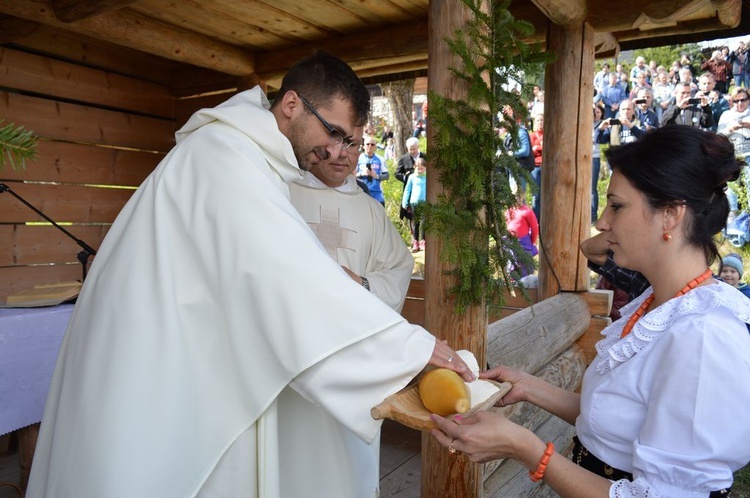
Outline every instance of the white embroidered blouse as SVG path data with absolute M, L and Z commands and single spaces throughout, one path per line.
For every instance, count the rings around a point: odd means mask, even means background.
M 671 497 L 690 498 L 707 497 L 709 492 L 732 486 L 733 472 L 750 462 L 750 425 L 746 422 L 750 409 L 750 335 L 744 323 L 750 323 L 750 299 L 725 283 L 718 282 L 696 289 L 661 305 L 641 318 L 628 336 L 620 340 L 620 334 L 629 317 L 651 293 L 649 289 L 622 309 L 622 317 L 601 332 L 606 337 L 596 345 L 598 354 L 585 374 L 581 394 L 581 412 L 576 422 L 577 434 L 584 446 L 594 455 L 611 466 L 633 474 L 634 481 L 621 480 L 612 484 L 609 497 Z

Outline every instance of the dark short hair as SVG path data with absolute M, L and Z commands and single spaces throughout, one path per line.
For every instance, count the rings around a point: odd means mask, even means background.
M 314 107 L 321 106 L 326 107 L 334 97 L 342 97 L 350 101 L 357 116 L 357 126 L 363 126 L 367 121 L 370 108 L 370 96 L 367 89 L 348 64 L 339 58 L 323 51 L 316 51 L 311 55 L 295 63 L 284 77 L 275 101 L 280 101 L 288 91 L 294 91 L 302 94 Z
M 669 125 L 645 133 L 639 141 L 609 148 L 605 154 L 609 165 L 620 172 L 638 190 L 643 193 L 652 210 L 683 203 L 687 208 L 689 217 L 686 233 L 688 243 L 704 250 L 708 264 L 712 263 L 719 255 L 713 236 L 725 227 L 730 208 L 725 192 L 728 181 L 736 181 L 745 162 L 736 159 L 733 143 L 724 136 L 689 126 Z

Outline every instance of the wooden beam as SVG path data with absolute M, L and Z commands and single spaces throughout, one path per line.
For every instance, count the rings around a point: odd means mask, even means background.
M 727 26 L 722 25 L 716 17 L 709 19 L 704 19 L 682 22 L 672 26 L 650 29 L 646 32 L 640 29 L 636 29 L 621 31 L 614 33 L 619 42 L 624 42 L 632 40 L 636 40 L 644 38 L 644 34 L 647 33 L 649 38 L 665 37 L 727 29 Z
M 122 8 L 134 3 L 139 0 L 51 0 L 52 6 L 56 17 L 60 20 L 67 23 L 80 20 Z
M 427 329 L 456 349 L 466 349 L 473 352 L 480 366 L 486 363 L 486 332 L 487 323 L 486 310 L 483 305 L 469 308 L 460 316 L 454 312 L 455 301 L 447 291 L 456 284 L 455 277 L 449 274 L 449 265 L 441 261 L 442 240 L 428 233 L 425 272 L 425 324 Z M 460 0 L 431 0 L 429 4 L 429 21 L 428 50 L 430 61 L 428 72 L 429 89 L 440 95 L 457 100 L 465 98 L 467 94 L 467 84 L 453 75 L 447 68 L 460 66 L 460 59 L 453 54 L 444 40 L 458 29 L 465 29 L 470 13 Z M 464 455 L 450 453 L 426 432 L 422 438 L 422 470 L 421 497 L 462 498 L 475 498 L 482 495 L 483 467 L 473 463 Z M 428 177 L 427 193 L 429 202 L 435 202 L 444 189 L 438 173 Z M 403 30 L 398 34 L 386 39 L 400 40 L 389 45 L 400 45 L 405 34 Z M 429 127 L 430 136 L 435 136 L 437 124 Z M 428 158 L 431 142 L 428 137 Z M 372 54 L 376 52 L 372 49 L 367 49 Z
M 544 109 L 545 123 L 541 186 L 541 196 L 539 298 L 544 299 L 563 291 L 584 291 L 589 289 L 587 262 L 578 248 L 580 241 L 590 236 L 591 176 L 591 130 L 593 125 L 592 108 L 593 83 L 589 75 L 594 73 L 594 32 L 586 22 L 576 26 L 550 25 L 546 46 L 553 47 L 557 55 L 555 62 L 548 66 L 545 75 L 546 96 Z M 572 128 L 568 123 L 577 123 Z
M 527 372 L 537 372 L 553 357 L 569 348 L 589 327 L 590 319 L 589 308 L 581 293 L 563 292 L 517 312 L 510 316 L 490 324 L 487 330 L 487 363 L 492 366 L 505 365 Z
M 580 294 L 588 304 L 591 316 L 608 316 L 611 312 L 613 301 L 613 291 L 602 289 L 591 289 Z
M 587 15 L 588 11 L 588 2 L 585 0 L 533 0 L 533 2 L 548 19 L 555 24 L 562 26 L 577 25 L 583 22 Z
M 657 28 L 661 24 L 666 27 L 697 21 L 711 21 L 714 25 L 714 29 L 725 29 L 737 26 L 740 21 L 742 12 L 742 0 L 678 0 L 654 2 L 653 0 L 633 0 L 628 3 L 628 9 L 620 9 L 614 16 L 611 2 L 603 0 L 590 1 L 589 15 L 586 20 L 596 32 L 616 32 L 633 30 L 645 24 L 649 24 Z M 650 30 L 641 32 L 641 37 L 652 37 Z
M 325 50 L 341 58 L 351 65 L 358 72 L 366 68 L 420 61 L 427 61 L 428 25 L 426 19 L 403 25 L 328 39 L 315 44 L 298 45 L 292 48 L 257 54 L 255 62 L 256 73 L 271 86 L 275 85 L 295 62 L 317 49 Z M 383 40 L 398 40 L 398 43 L 383 44 Z
M 742 11 L 742 0 L 712 0 L 712 5 L 716 8 L 717 16 L 721 24 L 729 28 L 737 27 L 740 23 Z
M 601 58 L 614 56 L 619 53 L 620 49 L 618 41 L 613 35 L 612 33 L 595 33 L 594 38 L 594 44 L 595 56 Z
M 42 26 L 41 24 L 11 16 L 0 16 L 0 44 L 9 43 L 32 35 L 38 31 Z
M 86 19 L 69 23 L 64 23 L 55 17 L 54 13 L 45 0 L 0 0 L 0 13 L 38 22 L 118 44 L 173 60 L 240 76 L 248 75 L 254 72 L 254 59 L 253 55 L 232 45 L 215 41 L 208 37 L 158 21 L 130 11 L 110 12 Z
M 601 333 L 607 326 L 611 325 L 612 321 L 610 317 L 592 317 L 588 329 L 577 339 L 576 344 L 583 350 L 586 360 L 587 365 L 591 363 L 597 354 L 595 347 L 596 343 L 603 339 Z

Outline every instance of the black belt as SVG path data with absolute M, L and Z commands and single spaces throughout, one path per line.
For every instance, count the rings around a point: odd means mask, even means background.
M 633 482 L 633 475 L 629 473 L 610 466 L 595 456 L 585 448 L 577 437 L 573 436 L 574 446 L 573 455 L 572 459 L 574 463 L 598 475 L 614 481 L 625 479 Z M 711 492 L 709 498 L 731 498 L 731 487 L 728 488 Z

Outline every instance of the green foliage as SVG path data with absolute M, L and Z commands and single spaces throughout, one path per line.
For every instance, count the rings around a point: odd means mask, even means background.
M 508 271 L 508 263 L 515 254 L 521 263 L 533 264 L 514 237 L 508 234 L 503 213 L 518 203 L 510 187 L 509 176 L 513 176 L 519 184 L 524 179 L 531 185 L 535 184 L 511 156 L 496 153 L 503 150 L 503 143 L 495 128 L 496 123 L 517 137 L 517 121 L 508 115 L 524 120 L 527 112 L 523 93 L 518 91 L 516 83 L 525 81 L 525 75 L 537 72 L 541 66 L 553 60 L 551 54 L 543 52 L 537 45 L 531 46 L 521 41 L 533 33 L 532 25 L 524 21 L 515 20 L 508 11 L 509 0 L 492 4 L 490 12 L 482 11 L 482 0 L 463 0 L 464 5 L 474 14 L 465 31 L 459 29 L 446 42 L 461 61 L 460 66 L 449 68 L 455 77 L 466 84 L 466 97 L 462 100 L 455 100 L 429 92 L 431 137 L 430 168 L 439 172 L 444 190 L 437 200 L 424 206 L 426 230 L 443 240 L 441 261 L 448 263 L 457 284 L 448 291 L 454 296 L 457 312 L 463 312 L 467 307 L 481 304 L 500 305 L 502 292 L 517 281 L 518 275 Z
M 750 466 L 749 466 L 737 471 L 734 475 L 734 484 L 731 492 L 733 497 L 742 498 L 750 498 Z
M 38 140 L 31 131 L 24 130 L 22 126 L 16 127 L 13 123 L 0 128 L 0 171 L 5 164 L 10 164 L 13 169 L 25 168 L 25 161 L 34 159 L 36 156 L 36 147 Z

